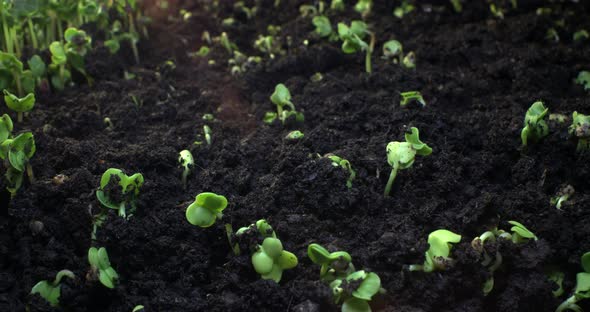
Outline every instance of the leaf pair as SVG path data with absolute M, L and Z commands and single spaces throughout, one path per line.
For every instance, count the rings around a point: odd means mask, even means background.
M 88 260 L 92 270 L 98 274 L 99 281 L 107 288 L 114 288 L 118 280 L 119 276 L 117 272 L 113 269 L 110 263 L 107 251 L 104 247 L 99 248 L 91 247 L 88 252 Z
M 369 45 L 363 40 L 368 33 L 366 23 L 359 21 L 352 21 L 350 27 L 343 23 L 338 23 L 338 33 L 339 37 L 343 42 L 341 49 L 344 53 L 349 54 L 355 53 L 360 51 L 364 51 L 369 49 Z
M 537 101 L 527 110 L 524 121 L 524 127 L 521 132 L 521 138 L 523 146 L 527 146 L 529 141 L 536 142 L 548 135 L 549 131 L 548 125 L 544 119 L 549 111 L 544 105 L 542 101 Z
M 278 238 L 268 237 L 264 239 L 263 244 L 258 246 L 258 250 L 253 254 L 251 260 L 256 272 L 260 274 L 263 279 L 271 279 L 278 283 L 280 282 L 284 270 L 294 268 L 298 263 L 297 257 L 292 253 L 284 250 L 281 242 Z
M 376 294 L 381 290 L 381 282 L 379 276 L 372 272 L 368 272 L 361 270 L 350 274 L 344 279 L 337 279 L 330 283 L 330 287 L 332 288 L 335 295 L 336 304 L 345 298 L 340 311 L 347 312 L 352 312 L 371 311 L 370 307 L 368 303 L 372 298 Z M 347 284 L 359 285 L 352 292 L 349 296 L 344 289 L 349 288 L 344 285 Z
M 118 210 L 119 216 L 126 218 L 126 208 L 128 204 L 131 208 L 133 213 L 136 208 L 136 201 L 144 181 L 144 179 L 141 173 L 137 173 L 131 176 L 127 176 L 121 169 L 111 168 L 104 172 L 100 181 L 100 186 L 96 193 L 97 198 L 103 206 L 113 209 Z
M 327 249 L 318 244 L 313 243 L 308 246 L 307 253 L 312 262 L 321 266 L 320 273 L 320 277 L 322 280 L 330 282 L 335 279 L 339 278 L 343 278 L 347 276 L 351 267 L 353 271 L 354 269 L 351 263 L 352 260 L 350 254 L 344 251 L 338 251 L 330 253 Z
M 68 270 L 62 270 L 57 273 L 55 278 L 52 282 L 45 280 L 39 282 L 31 289 L 31 294 L 38 294 L 47 301 L 49 302 L 52 307 L 57 307 L 59 304 L 59 298 L 61 295 L 61 282 L 64 277 L 67 277 L 71 279 L 75 279 L 74 273 Z
M 194 202 L 186 209 L 186 219 L 192 224 L 204 228 L 212 226 L 218 218 L 222 218 L 222 211 L 226 208 L 228 203 L 226 198 L 224 196 L 209 192 L 205 192 L 197 195 Z

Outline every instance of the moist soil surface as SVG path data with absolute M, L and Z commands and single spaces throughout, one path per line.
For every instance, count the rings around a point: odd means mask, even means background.
M 75 272 L 77 279 L 63 282 L 60 309 L 66 311 L 129 311 L 140 303 L 149 311 L 338 311 L 328 286 L 319 281 L 319 268 L 306 257 L 307 246 L 315 241 L 331 250 L 348 250 L 356 267 L 378 273 L 386 293 L 375 296 L 371 303 L 373 311 L 552 311 L 572 293 L 582 254 L 590 250 L 589 201 L 590 156 L 576 153 L 576 142 L 568 136 L 569 119 L 565 124 L 551 123 L 549 136 L 523 150 L 520 139 L 525 112 L 534 101 L 543 100 L 552 113 L 590 112 L 589 95 L 572 80 L 590 64 L 589 42 L 575 43 L 571 38 L 575 30 L 590 29 L 588 2 L 553 4 L 540 1 L 519 1 L 519 8 L 507 11 L 504 19 L 493 18 L 484 0 L 465 3 L 463 13 L 455 14 L 447 1 L 421 1 L 416 10 L 400 20 L 391 14 L 398 1 L 377 1 L 367 21 L 377 38 L 372 74 L 364 73 L 364 54 L 342 54 L 339 43 L 315 37 L 310 18 L 300 17 L 298 8 L 304 1 L 281 1 L 279 10 L 273 7 L 274 1 L 264 0 L 252 21 L 234 10 L 230 0 L 211 13 L 199 2 L 173 3 L 172 11 L 184 6 L 193 16 L 187 20 L 166 18 L 167 13 L 155 18 L 149 39 L 141 41 L 141 65 L 134 65 L 130 55 L 111 56 L 100 46 L 87 58 L 87 69 L 96 82 L 91 86 L 82 84 L 60 93 L 38 94 L 38 103 L 25 121 L 14 126 L 17 131 L 32 130 L 38 149 L 31 162 L 37 179 L 24 185 L 12 201 L 6 191 L 0 197 L 0 311 L 52 311 L 41 297 L 28 295 L 33 285 L 65 268 Z M 223 225 L 230 222 L 235 229 L 267 218 L 286 248 L 299 257 L 299 266 L 285 272 L 280 283 L 260 279 L 251 266 L 247 245 L 239 257 L 232 254 Z M 145 177 L 136 212 L 127 221 L 112 211 L 92 242 L 92 216 L 101 210 L 95 194 L 102 173 L 113 166 L 131 174 L 140 171 Z M 285 54 L 255 65 L 239 76 L 231 76 L 227 62 L 229 54 L 217 44 L 206 58 L 186 56 L 202 45 L 201 33 L 207 29 L 214 37 L 225 31 L 245 55 L 261 55 L 251 47 L 258 34 L 266 34 L 267 24 L 281 25 L 280 38 Z M 517 245 L 506 242 L 491 247 L 501 252 L 504 264 L 495 273 L 495 287 L 487 297 L 481 292 L 488 273 L 470 244 L 473 237 L 495 227 L 509 231 L 508 219 L 520 221 L 540 239 Z M 411 126 L 419 128 L 421 139 L 433 148 L 432 156 L 418 156 L 412 168 L 399 172 L 389 198 L 382 195 L 390 171 L 384 150 L 389 141 L 403 141 L 404 134 Z M 453 267 L 436 273 L 409 272 L 406 265 L 423 263 L 429 232 L 443 228 L 463 235 L 463 240 L 452 249 Z M 207 191 L 225 195 L 229 203 L 222 220 L 206 230 L 188 224 L 184 211 L 198 193 Z M 87 281 L 87 251 L 90 246 L 106 247 L 121 280 L 114 290 Z M 264 113 L 276 109 L 268 98 L 279 82 L 290 88 L 296 108 L 306 114 L 303 124 L 263 123 Z M 380 58 L 382 42 L 395 38 L 416 55 L 417 66 L 414 71 Z M 181 185 L 178 152 L 189 148 L 196 162 L 186 190 Z M 357 174 L 351 189 L 346 187 L 347 173 L 319 155 L 333 153 L 349 160 Z M 551 293 L 557 287 L 545 274 L 552 265 L 565 273 L 564 295 L 556 299 Z M 572 185 L 577 192 L 558 211 L 549 201 L 564 184 Z M 399 107 L 400 91 L 420 90 L 428 104 Z M 328 13 L 333 23 L 360 18 L 348 2 L 345 13 Z M 289 130 L 300 129 L 306 137 L 295 142 L 284 139 Z M 212 129 L 212 145 L 200 144 L 205 123 Z M 550 27 L 557 27 L 561 42 L 549 41 L 544 37 Z M 539 6 L 553 7 L 552 15 L 536 15 Z M 221 19 L 234 16 L 235 24 L 224 28 Z M 134 79 L 124 80 L 124 69 L 136 75 Z M 318 71 L 324 79 L 314 82 L 309 78 Z M 213 122 L 201 119 L 205 113 L 215 114 Z M 108 116 L 113 126 L 102 122 Z

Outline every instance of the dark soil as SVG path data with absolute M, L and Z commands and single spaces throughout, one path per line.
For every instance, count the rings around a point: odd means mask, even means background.
M 52 279 L 58 270 L 71 269 L 78 278 L 63 285 L 61 303 L 65 311 L 129 311 L 140 303 L 149 311 L 336 311 L 329 288 L 319 281 L 319 268 L 306 257 L 307 246 L 313 242 L 352 254 L 354 265 L 378 273 L 387 292 L 371 301 L 374 311 L 553 311 L 572 291 L 581 255 L 590 249 L 589 156 L 575 154 L 575 141 L 567 138 L 567 125 L 552 125 L 549 137 L 523 151 L 519 138 L 525 112 L 534 101 L 542 99 L 553 113 L 590 112 L 589 94 L 572 82 L 580 70 L 589 69 L 590 45 L 571 42 L 573 32 L 590 26 L 588 2 L 552 4 L 553 16 L 536 16 L 536 8 L 549 2 L 520 0 L 520 8 L 507 12 L 504 20 L 493 19 L 484 1 L 467 1 L 462 14 L 455 14 L 447 1 L 421 1 L 416 11 L 400 20 L 390 14 L 399 1 L 378 1 L 368 20 L 378 39 L 373 75 L 364 73 L 364 55 L 344 55 L 337 44 L 313 38 L 311 21 L 297 15 L 301 1 L 281 1 L 281 10 L 273 9 L 273 0 L 263 0 L 254 22 L 232 11 L 232 2 L 222 3 L 218 16 L 204 11 L 201 3 L 176 3 L 194 12 L 189 22 L 156 20 L 149 40 L 142 43 L 142 66 L 134 66 L 129 55 L 113 57 L 100 48 L 89 58 L 89 71 L 96 83 L 92 86 L 81 85 L 57 94 L 41 94 L 33 112 L 16 130 L 33 130 L 38 150 L 32 161 L 37 181 L 24 186 L 12 201 L 2 194 L 0 217 L 0 311 L 51 310 L 40 297 L 28 295 L 32 286 L 41 279 Z M 260 279 L 251 266 L 248 253 L 233 257 L 222 224 L 231 223 L 235 229 L 267 217 L 287 250 L 294 252 L 301 262 L 295 269 L 286 271 L 280 284 Z M 282 25 L 281 35 L 293 37 L 286 56 L 264 62 L 238 78 L 228 74 L 226 50 L 215 48 L 211 57 L 219 65 L 209 66 L 206 60 L 188 58 L 186 53 L 198 49 L 203 29 L 216 35 L 225 30 L 245 53 L 253 55 L 252 43 L 268 24 Z M 136 214 L 126 221 L 111 211 L 94 244 L 90 238 L 92 215 L 100 210 L 95 195 L 101 174 L 112 166 L 130 173 L 141 172 L 145 178 Z M 496 225 L 508 231 L 508 219 L 522 222 L 540 238 L 524 245 L 500 244 L 505 263 L 495 274 L 495 290 L 485 298 L 481 290 L 487 272 L 470 246 L 471 239 Z M 410 126 L 419 127 L 421 139 L 433 148 L 432 156 L 418 157 L 412 169 L 400 171 L 389 199 L 382 196 L 389 172 L 384 149 L 388 142 L 399 140 Z M 452 253 L 457 263 L 448 271 L 428 274 L 407 272 L 406 265 L 423 263 L 428 233 L 441 227 L 464 235 Z M 288 85 L 297 108 L 305 113 L 304 139 L 293 144 L 283 138 L 293 127 L 262 123 L 263 114 L 274 109 L 269 97 L 278 82 Z M 185 220 L 185 208 L 203 190 L 225 195 L 229 202 L 222 221 L 207 230 L 192 226 Z M 112 264 L 122 278 L 114 291 L 86 281 L 87 251 L 91 245 L 107 247 Z M 381 43 L 395 37 L 417 55 L 417 70 L 407 70 L 379 58 Z M 335 153 L 349 160 L 358 174 L 350 190 L 344 185 L 348 174 L 315 154 Z M 189 148 L 197 161 L 186 191 L 181 187 L 178 151 Z M 556 287 L 543 273 L 552 264 L 566 273 L 564 297 L 554 298 L 551 292 Z M 426 107 L 399 107 L 399 91 L 420 90 L 427 101 Z M 559 211 L 548 203 L 562 184 L 571 184 L 577 192 Z M 564 18 L 560 43 L 548 42 L 544 35 L 557 19 Z M 213 131 L 212 146 L 194 144 L 206 123 Z M 359 18 L 350 8 L 342 17 L 332 16 L 332 22 Z M 221 20 L 234 14 L 238 25 L 222 29 Z M 314 83 L 309 78 L 316 72 L 323 72 L 324 80 Z M 123 80 L 123 69 L 138 75 L 134 80 Z M 205 123 L 201 116 L 213 112 L 217 121 Z M 43 229 L 32 232 L 31 222 L 42 221 Z M 66 177 L 62 185 L 53 180 L 60 173 Z M 174 60 L 176 68 L 163 66 L 165 60 Z M 113 129 L 102 123 L 105 117 L 112 119 Z M 131 94 L 142 102 L 135 106 Z

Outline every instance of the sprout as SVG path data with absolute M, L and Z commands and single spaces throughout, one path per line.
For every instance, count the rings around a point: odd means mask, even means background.
M 429 234 L 428 239 L 428 243 L 430 247 L 425 254 L 425 261 L 423 265 L 410 265 L 409 270 L 412 271 L 418 271 L 431 272 L 441 270 L 445 270 L 453 264 L 453 259 L 450 258 L 450 253 L 453 243 L 460 243 L 462 236 L 444 229 L 439 229 Z
M 331 282 L 337 279 L 342 279 L 355 271 L 354 266 L 351 262 L 352 260 L 351 255 L 344 251 L 330 252 L 319 244 L 312 243 L 308 247 L 307 253 L 312 262 L 321 266 L 320 273 L 320 280 L 327 282 Z
M 300 112 L 296 111 L 294 104 L 291 101 L 291 96 L 290 92 L 284 84 L 280 83 L 276 85 L 275 90 L 269 99 L 277 106 L 277 111 L 276 115 L 283 124 L 293 115 L 297 122 L 304 122 L 304 115 Z M 267 123 L 272 123 L 271 118 L 273 117 L 267 113 L 265 116 L 264 121 Z
M 121 169 L 110 168 L 103 173 L 100 182 L 100 186 L 96 193 L 97 198 L 101 204 L 105 207 L 117 210 L 119 215 L 124 218 L 129 218 L 136 209 L 136 202 L 140 192 L 140 190 L 145 180 L 140 172 L 128 177 Z M 129 205 L 131 214 L 127 217 L 126 210 Z
M 211 140 L 212 131 L 211 129 L 208 125 L 204 125 L 203 127 L 204 137 L 205 135 L 205 140 L 207 143 L 207 145 L 211 145 L 212 138 Z
M 451 4 L 452 4 L 453 8 L 456 13 L 460 13 L 462 10 L 462 5 L 461 0 L 450 0 Z
M 224 196 L 209 192 L 205 192 L 197 195 L 194 202 L 186 208 L 186 218 L 190 224 L 205 228 L 212 226 L 216 220 L 222 218 L 222 212 L 227 206 L 227 200 Z
M 67 277 L 71 279 L 75 279 L 74 273 L 68 270 L 62 270 L 57 273 L 55 278 L 52 282 L 45 280 L 39 282 L 31 289 L 31 294 L 38 294 L 48 302 L 49 302 L 52 307 L 57 307 L 59 304 L 59 298 L 61 294 L 61 282 L 64 277 Z
M 179 153 L 179 156 L 178 160 L 181 166 L 184 168 L 183 171 L 181 179 L 183 186 L 184 189 L 188 188 L 187 187 L 187 178 L 190 173 L 192 168 L 194 165 L 194 159 L 190 151 L 188 150 L 184 150 Z
M 483 256 L 482 266 L 488 267 L 489 276 L 484 284 L 483 288 L 483 292 L 486 296 L 493 290 L 494 284 L 494 272 L 501 266 L 503 259 L 501 254 L 497 248 L 494 256 L 490 255 L 485 247 L 487 246 L 486 242 L 495 243 L 498 236 L 505 232 L 501 230 L 499 232 L 496 228 L 492 230 L 484 232 L 483 234 L 479 236 L 474 238 L 471 243 L 472 248 L 477 252 Z
M 286 135 L 285 139 L 290 140 L 299 140 L 303 138 L 305 134 L 298 130 L 293 130 L 295 131 L 291 131 Z
M 189 53 L 189 57 L 203 57 L 207 56 L 210 52 L 210 48 L 206 46 L 201 46 L 198 51 Z
M 562 210 L 561 209 L 562 204 L 566 201 L 575 193 L 575 189 L 570 185 L 564 185 L 558 192 L 555 197 L 554 197 L 550 199 L 550 204 L 555 206 L 558 210 Z
M 20 98 L 6 90 L 3 90 L 4 94 L 4 99 L 6 104 L 9 108 L 17 113 L 17 121 L 22 123 L 23 119 L 23 113 L 28 112 L 32 110 L 35 104 L 35 95 L 32 93 L 28 93 L 28 95 L 22 98 Z
M 502 8 L 501 7 L 497 7 L 495 3 L 491 3 L 489 7 L 489 9 L 493 16 L 499 19 L 503 19 L 504 17 L 504 13 Z
M 415 101 L 422 105 L 422 107 L 426 107 L 426 103 L 421 94 L 419 91 L 409 91 L 405 92 L 401 92 L 400 94 L 402 98 L 400 101 L 400 106 L 404 107 L 408 105 L 411 101 Z
M 372 6 L 372 0 L 358 0 L 358 1 L 354 7 L 355 11 L 361 14 L 363 18 L 367 17 L 371 10 Z
M 6 168 L 7 190 L 11 193 L 11 197 L 14 197 L 22 185 L 24 172 L 26 171 L 31 183 L 33 180 L 33 172 L 29 162 L 30 158 L 35 154 L 36 148 L 33 134 L 30 132 L 26 132 L 21 134 L 14 138 L 7 138 L 0 144 L 0 157 L 4 162 Z M 12 130 L 12 122 L 7 115 L 1 119 L 2 127 L 0 127 L 1 136 L 11 136 L 8 130 Z
M 410 4 L 408 1 L 409 0 L 403 0 L 400 6 L 395 8 L 393 14 L 395 16 L 400 19 L 404 17 L 403 16 L 411 12 L 415 9 L 414 5 Z
M 94 281 L 98 276 L 98 279 L 105 287 L 113 289 L 117 282 L 119 277 L 116 271 L 111 266 L 107 252 L 104 247 L 99 248 L 91 247 L 88 252 L 88 260 L 91 267 L 90 271 L 87 278 Z
M 583 86 L 585 90 L 590 90 L 590 72 L 588 71 L 580 71 L 576 79 L 575 78 L 575 83 L 579 84 Z
M 555 28 L 550 28 L 546 31 L 546 35 L 545 38 L 550 41 L 552 41 L 556 43 L 560 41 L 560 39 L 559 34 Z
M 383 54 L 384 58 L 389 59 L 394 59 L 394 63 L 399 61 L 395 57 L 399 58 L 399 60 L 400 64 L 403 60 L 403 49 L 402 45 L 399 41 L 395 40 L 390 40 L 386 42 L 385 42 L 383 46 Z
M 346 184 L 348 188 L 352 188 L 352 182 L 355 178 L 357 173 L 353 170 L 351 165 L 349 161 L 343 158 L 333 154 L 325 154 L 327 155 L 323 156 L 328 158 L 332 161 L 332 165 L 336 167 L 340 167 L 342 168 L 349 173 L 349 177 L 347 180 Z
M 144 306 L 142 305 L 138 305 L 134 307 L 132 311 L 132 312 L 136 312 L 144 310 Z
M 365 51 L 366 54 L 365 59 L 365 69 L 367 73 L 372 73 L 371 59 L 371 55 L 373 51 L 375 42 L 375 37 L 373 33 L 368 31 L 367 26 L 363 21 L 352 21 L 350 27 L 343 23 L 338 23 L 338 34 L 343 43 L 341 48 L 344 53 L 349 54 L 355 53 L 361 51 Z M 368 33 L 370 36 L 370 42 L 368 45 L 363 39 Z
M 548 273 L 547 272 L 548 278 L 548 279 L 556 284 L 557 284 L 558 288 L 552 291 L 552 293 L 554 297 L 560 297 L 565 292 L 563 286 L 563 281 L 565 276 L 564 272 L 559 271 L 555 270 L 553 270 Z
M 524 127 L 521 132 L 521 138 L 523 146 L 527 146 L 529 141 L 533 142 L 537 142 L 544 137 L 548 135 L 549 129 L 547 124 L 544 118 L 550 110 L 544 106 L 543 102 L 538 101 L 533 103 L 526 113 L 524 121 Z
M 569 128 L 569 134 L 578 138 L 577 149 L 576 147 L 577 152 L 581 153 L 587 151 L 590 147 L 590 115 L 578 114 L 576 110 L 572 116 L 572 123 Z
M 344 0 L 332 0 L 330 7 L 330 9 L 337 11 L 342 11 L 345 9 Z
M 406 133 L 405 138 L 406 142 L 399 142 L 395 141 L 388 144 L 386 149 L 387 153 L 387 160 L 392 169 L 384 192 L 384 196 L 389 196 L 393 182 L 394 182 L 398 170 L 410 168 L 413 164 L 415 159 L 415 155 L 426 156 L 432 154 L 432 149 L 426 144 L 419 140 L 419 130 L 413 126 L 411 129 L 411 133 Z
M 3 114 L 0 118 L 0 143 L 3 142 L 11 136 L 13 129 L 13 123 L 11 119 L 8 114 Z
M 270 279 L 279 284 L 284 270 L 294 268 L 298 263 L 297 257 L 292 253 L 284 250 L 282 243 L 277 237 L 271 226 L 263 218 L 248 227 L 241 228 L 236 232 L 236 236 L 240 237 L 248 233 L 258 232 L 258 234 L 264 238 L 263 243 L 255 246 L 255 251 L 251 258 L 252 265 L 257 273 L 261 275 L 261 278 L 266 280 Z
M 315 16 L 312 20 L 313 25 L 316 27 L 315 32 L 321 37 L 329 37 L 332 33 L 332 27 L 329 18 L 325 16 Z
M 571 310 L 578 312 L 582 312 L 582 308 L 577 304 L 580 300 L 590 298 L 590 252 L 584 253 L 581 258 L 581 265 L 584 271 L 577 274 L 576 277 L 576 287 L 572 296 L 559 305 L 555 312 L 561 312 Z
M 576 31 L 573 35 L 573 40 L 577 42 L 580 41 L 586 40 L 586 39 L 590 38 L 590 34 L 584 29 L 580 29 L 582 30 Z
M 537 236 L 520 223 L 516 221 L 508 221 L 509 224 L 513 225 L 511 228 L 512 234 L 504 232 L 499 235 L 500 238 L 511 239 L 514 244 L 522 244 L 528 242 L 531 238 L 535 241 L 538 240 Z

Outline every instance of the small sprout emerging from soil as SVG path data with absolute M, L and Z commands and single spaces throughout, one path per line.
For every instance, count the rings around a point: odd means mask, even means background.
M 545 38 L 549 41 L 557 43 L 561 40 L 560 39 L 559 34 L 555 28 L 549 28 L 546 33 L 546 34 Z
M 277 109 L 276 117 L 284 124 L 292 115 L 297 122 L 304 122 L 304 115 L 300 112 L 296 111 L 294 104 L 291 101 L 291 96 L 290 92 L 284 84 L 280 83 L 275 87 L 275 90 L 269 99 L 276 105 Z M 272 115 L 266 113 L 264 120 L 267 123 L 272 123 Z
M 558 192 L 555 197 L 551 198 L 550 203 L 550 204 L 554 206 L 559 210 L 561 210 L 561 208 L 562 204 L 566 201 L 575 193 L 575 189 L 570 185 L 564 185 Z
M 405 138 L 406 142 L 399 142 L 395 141 L 388 144 L 386 149 L 387 153 L 387 162 L 392 168 L 384 193 L 384 196 L 389 196 L 394 181 L 397 174 L 398 170 L 407 169 L 413 165 L 416 155 L 426 156 L 432 154 L 432 149 L 426 144 L 419 139 L 419 130 L 412 126 L 411 132 L 405 134 Z
M 449 257 L 452 248 L 452 244 L 460 242 L 462 237 L 459 235 L 444 229 L 439 229 L 429 234 L 428 239 L 428 243 L 430 247 L 425 254 L 425 261 L 423 265 L 410 265 L 409 270 L 412 271 L 419 271 L 430 272 L 444 270 L 453 265 L 453 259 Z
M 324 77 L 322 73 L 318 72 L 317 72 L 311 76 L 310 79 L 313 82 L 317 82 L 322 81 Z
M 257 232 L 263 239 L 262 244 L 258 244 L 254 247 L 256 251 L 252 255 L 251 260 L 255 271 L 260 274 L 262 279 L 275 281 L 276 283 L 280 282 L 284 270 L 294 268 L 298 263 L 297 257 L 292 253 L 284 250 L 282 243 L 277 237 L 271 226 L 263 218 L 248 227 L 240 228 L 235 235 L 239 237 L 248 233 Z
M 458 13 L 462 12 L 462 5 L 461 0 L 450 0 L 451 3 L 455 12 Z
M 131 176 L 127 176 L 121 169 L 111 168 L 104 172 L 100 181 L 100 186 L 96 193 L 97 198 L 102 205 L 108 208 L 118 210 L 118 215 L 124 218 L 128 218 L 126 211 L 129 206 L 131 214 L 135 212 L 136 208 L 136 202 L 140 192 L 140 190 L 144 182 L 144 179 L 141 173 L 136 173 Z
M 304 137 L 304 133 L 298 130 L 293 130 L 295 131 L 290 131 L 286 136 L 285 138 L 288 140 L 293 140 L 293 141 L 302 139 Z
M 577 304 L 580 300 L 590 298 L 590 252 L 584 253 L 581 258 L 581 265 L 584 271 L 577 274 L 576 277 L 576 287 L 572 296 L 559 305 L 555 312 L 563 312 L 569 310 L 579 312 L 583 311 L 581 307 Z
M 368 31 L 367 24 L 361 21 L 352 21 L 350 27 L 343 23 L 338 23 L 338 34 L 343 43 L 341 48 L 344 53 L 351 54 L 361 51 L 365 51 L 366 55 L 365 60 L 365 69 L 367 73 L 372 73 L 371 57 L 374 47 L 375 41 L 375 37 L 373 33 Z M 370 41 L 368 44 L 363 40 L 367 34 L 370 36 Z
M 532 239 L 536 242 L 538 240 L 537 236 L 520 223 L 516 221 L 508 221 L 509 224 L 513 225 L 511 228 L 512 234 L 508 233 L 503 233 L 498 236 L 502 238 L 511 239 L 514 244 L 522 244 L 527 242 Z
M 503 19 L 504 17 L 504 12 L 502 8 L 497 6 L 496 5 L 495 3 L 491 3 L 489 7 L 489 9 L 493 16 L 499 19 Z
M 215 119 L 214 115 L 209 113 L 205 113 L 207 114 L 203 114 L 202 119 L 202 120 L 209 121 L 214 121 Z
M 133 312 L 137 312 L 142 311 L 144 310 L 144 306 L 142 305 L 138 305 L 134 307 L 132 311 Z
M 578 140 L 577 147 L 576 149 L 578 153 L 584 153 L 590 149 L 590 115 L 586 115 L 580 114 L 575 111 L 572 116 L 572 123 L 569 128 L 569 134 L 577 138 Z
M 103 123 L 107 126 L 106 129 L 110 131 L 112 131 L 114 129 L 114 125 L 112 121 L 109 117 L 105 117 L 103 120 Z
M 307 254 L 312 262 L 321 266 L 320 273 L 320 279 L 325 282 L 331 282 L 337 279 L 342 279 L 355 271 L 350 254 L 344 251 L 338 251 L 330 253 L 327 249 L 318 244 L 313 243 L 308 246 Z
M 328 155 L 323 156 L 328 158 L 332 161 L 332 165 L 336 167 L 340 167 L 342 168 L 349 173 L 349 177 L 347 180 L 346 184 L 348 188 L 352 188 L 352 182 L 355 178 L 357 173 L 353 170 L 351 165 L 349 161 L 343 158 L 333 154 L 326 154 Z
M 97 279 L 106 287 L 112 289 L 114 288 L 117 282 L 119 277 L 116 271 L 112 267 L 109 260 L 108 254 L 105 248 L 101 247 L 98 249 L 94 247 L 91 247 L 88 252 L 88 260 L 91 267 L 86 279 L 93 281 Z
M 32 93 L 28 93 L 24 98 L 20 98 L 6 90 L 3 90 L 4 94 L 4 99 L 6 104 L 9 108 L 17 113 L 17 121 L 22 123 L 23 119 L 23 113 L 28 112 L 32 110 L 35 104 L 35 95 Z
M 523 146 L 527 146 L 529 142 L 537 142 L 543 138 L 548 135 L 549 131 L 548 125 L 544 119 L 549 111 L 549 109 L 544 106 L 543 102 L 537 101 L 527 110 L 524 121 L 524 127 L 521 132 L 521 138 Z
M 224 196 L 209 192 L 205 192 L 197 195 L 194 202 L 186 208 L 186 218 L 190 224 L 205 228 L 212 226 L 216 220 L 222 218 L 222 211 L 226 208 L 228 203 L 226 198 Z
M 400 6 L 396 7 L 394 10 L 393 15 L 401 19 L 407 14 L 411 12 L 415 9 L 415 6 L 408 2 L 408 0 L 403 0 Z
M 590 72 L 588 71 L 580 71 L 576 79 L 575 78 L 575 83 L 576 83 L 583 86 L 585 90 L 590 91 Z
M 345 8 L 344 0 L 332 0 L 330 7 L 331 10 L 338 11 L 343 11 Z
M 74 273 L 68 270 L 60 270 L 56 275 L 54 281 L 50 281 L 44 280 L 37 283 L 31 290 L 31 294 L 38 294 L 48 302 L 49 302 L 52 307 L 56 307 L 59 306 L 59 300 L 61 293 L 61 282 L 64 277 L 67 277 L 71 279 L 75 279 Z
M 333 291 L 336 303 L 342 302 L 341 312 L 354 312 L 371 311 L 369 304 L 373 296 L 382 291 L 380 277 L 375 273 L 361 270 L 350 274 L 344 279 L 335 279 L 330 285 Z
M 400 101 L 400 106 L 404 107 L 406 106 L 413 101 L 415 101 L 419 103 L 422 107 L 426 107 L 426 103 L 421 94 L 419 91 L 410 91 L 406 92 L 401 92 L 400 94 L 402 98 Z
M 179 153 L 179 157 L 178 160 L 180 164 L 183 167 L 183 171 L 181 179 L 183 186 L 184 189 L 188 188 L 187 187 L 187 179 L 194 165 L 194 159 L 192 153 L 188 150 L 184 150 Z
M 193 58 L 198 57 L 206 57 L 210 52 L 210 48 L 207 46 L 201 46 L 198 51 L 189 53 L 189 57 Z
M 590 34 L 584 29 L 577 31 L 573 34 L 573 40 L 576 42 L 578 42 L 589 39 L 590 38 Z
M 560 271 L 555 270 L 551 270 L 547 275 L 549 280 L 555 283 L 558 287 L 558 288 L 552 291 L 553 296 L 556 297 L 560 297 L 565 291 L 563 287 L 563 282 L 565 277 L 565 273 Z
M 204 125 L 203 127 L 204 137 L 205 135 L 205 140 L 207 143 L 207 145 L 211 145 L 212 139 L 212 132 L 211 128 L 207 125 Z
M 7 114 L 3 114 L 0 118 L 0 143 L 3 142 L 11 136 L 13 129 L 13 124 L 12 120 Z
M 332 35 L 333 29 L 332 31 L 332 26 L 328 17 L 324 16 L 315 16 L 312 20 L 312 22 L 315 27 L 315 32 L 321 37 L 328 37 Z
M 372 0 L 358 0 L 354 7 L 354 10 L 362 15 L 363 18 L 365 18 L 370 14 L 372 7 Z
M 4 162 L 6 169 L 5 175 L 7 182 L 7 189 L 10 193 L 13 198 L 22 185 L 24 172 L 26 171 L 30 181 L 33 181 L 33 171 L 29 162 L 31 157 L 35 154 L 36 150 L 35 141 L 32 132 L 25 132 L 13 138 L 7 138 L 1 142 L 0 149 L 0 157 Z M 0 122 L 3 126 L 0 129 L 0 135 L 3 137 L 10 133 L 5 132 L 9 127 L 12 131 L 12 122 L 7 115 L 4 115 Z
M 402 44 L 396 40 L 391 40 L 384 43 L 383 48 L 383 59 L 392 59 L 394 63 L 398 63 L 406 68 L 410 69 L 415 68 L 415 56 L 414 52 L 410 52 L 404 56 Z

